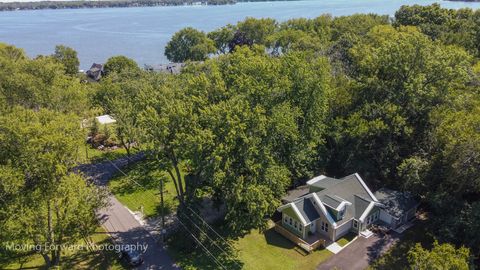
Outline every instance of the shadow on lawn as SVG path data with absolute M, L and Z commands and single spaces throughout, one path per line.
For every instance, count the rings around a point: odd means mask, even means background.
M 290 241 L 279 234 L 273 229 L 275 228 L 271 228 L 263 232 L 265 238 L 268 245 L 272 245 L 278 247 L 286 249 L 293 249 L 296 247 L 295 244 Z

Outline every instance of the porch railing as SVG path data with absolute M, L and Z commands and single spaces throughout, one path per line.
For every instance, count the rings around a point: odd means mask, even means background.
M 296 235 L 292 233 L 286 229 L 281 225 L 281 222 L 276 222 L 275 225 L 274 230 L 297 245 L 309 253 L 321 246 L 325 244 L 325 240 L 323 239 L 319 239 L 316 241 L 310 244 Z

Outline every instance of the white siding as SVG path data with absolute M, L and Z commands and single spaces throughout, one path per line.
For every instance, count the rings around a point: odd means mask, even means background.
M 336 235 L 335 240 L 336 240 L 340 239 L 343 235 L 347 234 L 350 230 L 352 225 L 352 221 L 350 220 L 336 229 Z
M 381 208 L 380 213 L 379 219 L 384 222 L 390 225 L 392 220 L 392 217 L 382 209 Z

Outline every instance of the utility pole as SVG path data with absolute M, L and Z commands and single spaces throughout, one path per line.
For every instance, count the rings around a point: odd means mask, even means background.
M 162 240 L 162 244 L 165 240 L 165 222 L 164 207 L 165 209 L 164 202 L 164 192 L 163 177 L 161 177 L 160 180 L 160 193 L 161 207 L 160 205 L 161 210 L 162 226 L 161 230 Z

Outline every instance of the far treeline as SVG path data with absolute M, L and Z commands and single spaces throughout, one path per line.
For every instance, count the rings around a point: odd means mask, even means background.
M 207 197 L 226 210 L 225 224 L 233 232 L 244 233 L 254 229 L 264 229 L 286 191 L 321 173 L 338 178 L 358 171 L 373 189 L 384 187 L 411 192 L 420 199 L 430 222 L 424 232 L 439 241 L 426 248 L 418 246 L 408 254 L 412 269 L 469 269 L 480 253 L 480 11 L 443 9 L 437 4 L 429 6 L 405 6 L 397 11 L 393 20 L 387 16 L 364 14 L 336 17 L 325 14 L 313 19 L 299 18 L 281 22 L 266 18 L 262 19 L 248 18 L 234 25 L 228 25 L 207 33 L 188 27 L 176 33 L 166 47 L 165 54 L 171 61 L 186 62 L 181 74 L 156 73 L 143 70 L 132 60 L 122 56 L 112 57 L 105 65 L 106 75 L 97 83 L 90 83 L 78 73 L 78 60 L 74 49 L 58 46 L 55 54 L 29 59 L 21 49 L 0 44 L 0 221 L 0 248 L 9 243 L 69 244 L 92 232 L 98 223 L 93 211 L 105 205 L 104 194 L 81 176 L 73 173 L 79 148 L 86 139 L 79 126 L 80 121 L 100 114 L 111 114 L 117 121 L 115 131 L 117 137 L 128 142 L 135 142 L 158 167 L 167 172 L 181 206 L 199 207 L 200 201 Z M 48 265 L 59 264 L 61 254 L 39 250 Z
M 47 9 L 74 9 L 87 8 L 128 7 L 141 7 L 164 6 L 191 5 L 198 3 L 209 5 L 217 5 L 234 4 L 237 0 L 202 0 L 198 1 L 194 0 L 117 0 L 95 1 L 83 1 L 50 1 L 28 2 L 6 2 L 0 3 L 0 11 L 28 10 Z
M 49 1 L 27 2 L 0 2 L 0 11 L 28 10 L 49 9 L 69 9 L 92 8 L 97 8 L 141 7 L 164 6 L 194 5 L 195 4 L 210 5 L 221 5 L 234 4 L 238 2 L 247 2 L 243 0 L 107 0 L 103 1 L 93 0 L 95 1 L 88 0 L 86 1 L 78 0 L 72 1 Z M 250 0 L 249 2 L 259 2 L 265 0 Z M 296 1 L 294 0 L 272 0 L 275 1 Z

